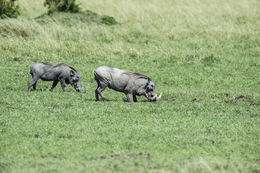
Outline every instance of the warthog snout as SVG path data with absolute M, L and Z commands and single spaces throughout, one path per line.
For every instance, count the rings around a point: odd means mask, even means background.
M 73 85 L 74 88 L 77 92 L 81 92 L 83 90 L 81 85 L 80 82 L 75 83 Z
M 161 98 L 162 94 L 161 92 L 159 96 L 155 93 L 150 93 L 146 95 L 148 96 L 146 97 L 150 100 L 148 101 L 159 101 Z

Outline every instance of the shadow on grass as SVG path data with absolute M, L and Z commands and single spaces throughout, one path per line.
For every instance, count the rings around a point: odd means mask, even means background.
M 94 99 L 95 100 L 89 99 L 85 99 L 89 101 L 101 102 L 105 103 L 103 102 L 115 102 L 130 103 L 146 103 L 146 102 L 150 103 L 154 103 L 156 102 L 152 102 L 148 100 L 142 100 L 135 102 L 127 102 L 122 99 L 108 99 L 104 101 L 101 100 L 97 101 Z

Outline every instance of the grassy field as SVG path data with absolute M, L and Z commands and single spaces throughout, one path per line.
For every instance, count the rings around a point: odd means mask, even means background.
M 43 1 L 19 0 L 22 14 L 18 19 L 0 19 L 0 172 L 203 172 L 260 172 L 260 9 L 260 0 L 220 0 L 216 1 L 210 0 L 179 1 L 171 0 L 121 0 L 79 1 L 83 10 L 90 10 L 102 15 L 113 16 L 119 23 L 115 25 L 107 25 L 75 17 L 71 14 L 58 14 L 51 18 L 42 15 L 47 11 L 43 6 Z M 96 102 L 94 92 L 96 85 L 92 71 L 97 67 L 105 64 L 120 68 L 142 73 L 150 77 L 156 85 L 156 91 L 164 93 L 160 102 L 149 102 L 143 97 L 139 97 L 137 103 L 126 103 L 122 101 L 124 94 L 107 89 L 103 94 L 111 101 L 103 102 Z M 36 92 L 27 93 L 27 85 L 31 78 L 29 68 L 32 63 L 38 61 L 65 62 L 78 70 L 82 77 L 83 93 L 77 93 L 70 85 L 64 93 L 59 85 L 50 93 L 51 82 L 38 81 Z

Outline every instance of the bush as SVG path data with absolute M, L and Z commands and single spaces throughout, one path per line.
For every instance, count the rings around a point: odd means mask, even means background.
M 15 4 L 15 0 L 0 0 L 0 18 L 15 18 L 19 16 L 20 14 L 19 10 L 19 6 Z
M 101 23 L 108 25 L 112 25 L 117 24 L 117 22 L 113 17 L 109 16 L 105 16 L 107 15 L 101 17 Z
M 50 14 L 56 11 L 65 12 L 70 12 L 75 13 L 80 11 L 80 9 L 79 4 L 76 4 L 76 0 L 45 0 L 44 6 L 47 6 L 48 8 L 48 13 Z

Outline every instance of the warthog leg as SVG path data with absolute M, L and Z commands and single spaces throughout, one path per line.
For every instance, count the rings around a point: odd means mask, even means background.
M 131 93 L 126 94 L 127 96 L 127 101 L 129 102 L 133 102 L 134 101 L 133 96 L 133 94 Z
M 137 100 L 136 95 L 133 95 L 133 101 L 136 102 L 137 102 Z
M 96 83 L 97 81 L 98 86 L 95 91 L 96 101 L 99 101 L 99 96 L 97 95 L 100 95 L 103 101 L 104 101 L 107 99 L 103 96 L 102 91 L 104 91 L 107 86 L 108 85 L 104 82 L 99 80 L 95 77 Z
M 63 90 L 64 92 L 66 88 L 66 86 L 65 79 L 61 78 L 59 78 L 60 84 L 61 82 L 61 86 Z
M 31 90 L 32 85 L 34 89 L 36 89 L 36 85 L 37 81 L 39 78 L 38 76 L 33 76 L 32 80 L 28 85 L 28 92 L 32 91 Z
M 56 86 L 58 84 L 58 80 L 55 80 L 55 82 L 54 80 L 51 88 L 50 91 L 54 91 L 53 90 Z
M 127 98 L 124 98 L 123 101 L 128 102 L 137 102 L 137 100 L 136 95 L 130 94 L 126 94 Z
M 36 88 L 37 80 L 33 85 L 33 89 L 36 90 Z
M 102 93 L 102 91 L 107 87 L 105 86 L 98 86 L 96 90 L 95 89 L 96 101 L 99 101 L 99 98 L 98 96 L 99 94 L 104 102 L 106 100 Z
M 99 96 L 98 90 L 99 86 L 98 86 L 95 91 L 96 102 L 97 101 L 99 101 L 99 97 L 98 94 Z

